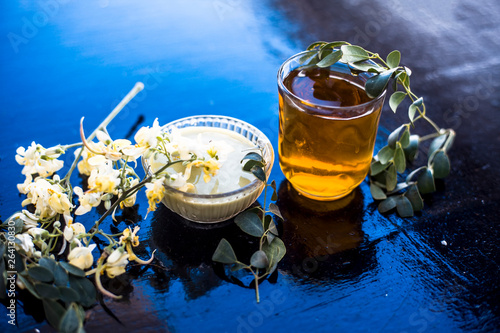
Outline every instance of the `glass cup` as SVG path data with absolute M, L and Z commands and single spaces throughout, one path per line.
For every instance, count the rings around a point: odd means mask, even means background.
M 325 201 L 338 199 L 347 195 L 364 180 L 370 168 L 380 115 L 385 97 L 385 90 L 378 98 L 370 99 L 364 90 L 364 83 L 373 74 L 369 73 L 352 74 L 348 66 L 339 62 L 327 68 L 320 68 L 313 66 L 303 66 L 299 60 L 310 50 L 293 56 L 283 63 L 278 72 L 279 110 L 279 158 L 280 166 L 285 176 L 297 191 L 308 198 Z

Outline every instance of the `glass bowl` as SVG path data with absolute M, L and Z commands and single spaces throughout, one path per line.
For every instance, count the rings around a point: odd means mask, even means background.
M 169 186 L 165 184 L 166 193 L 162 201 L 166 207 L 188 220 L 200 223 L 214 223 L 228 220 L 247 208 L 256 201 L 262 192 L 265 185 L 262 181 L 256 179 L 244 186 L 229 192 L 213 194 L 200 194 L 184 192 Z M 263 150 L 263 157 L 266 163 L 265 174 L 269 177 L 274 161 L 274 151 L 271 143 L 267 137 L 257 128 L 241 120 L 232 117 L 212 115 L 201 115 L 197 116 L 192 116 L 173 121 L 161 127 L 163 131 L 171 131 L 174 127 L 178 128 L 206 126 L 230 130 L 241 135 Z M 150 174 L 150 168 L 148 162 L 143 158 L 142 163 L 146 173 Z

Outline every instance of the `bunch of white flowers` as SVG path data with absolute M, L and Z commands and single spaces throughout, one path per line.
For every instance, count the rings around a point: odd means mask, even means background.
M 201 168 L 205 182 L 217 173 L 228 149 L 224 142 L 212 142 L 208 145 L 179 136 L 177 132 L 164 132 L 156 118 L 151 127 L 141 127 L 134 136 L 135 144 L 125 139 L 112 140 L 105 127 L 120 110 L 143 87 L 140 83 L 134 89 L 90 136 L 86 139 L 83 128 L 83 117 L 80 126 L 81 143 L 46 148 L 34 142 L 28 148 L 18 147 L 15 159 L 23 168 L 24 182 L 18 185 L 19 192 L 27 196 L 21 204 L 27 208 L 9 217 L 8 222 L 16 225 L 15 240 L 15 249 L 29 269 L 37 265 L 41 258 L 50 258 L 64 261 L 83 271 L 86 276 L 94 274 L 97 288 L 106 296 L 118 298 L 102 287 L 99 277 L 105 272 L 110 279 L 125 273 L 127 264 L 131 261 L 147 265 L 154 259 L 142 260 L 132 250 L 139 245 L 138 227 L 126 228 L 119 234 L 109 235 L 99 228 L 100 223 L 119 208 L 135 206 L 137 193 L 144 186 L 149 205 L 148 212 L 156 210 L 156 206 L 164 197 L 167 183 L 181 190 L 193 192 L 194 186 L 188 182 L 192 168 Z M 102 203 L 107 210 L 90 229 L 73 219 L 90 212 Z M 156 162 L 156 169 L 141 179 L 135 171 L 137 159 L 142 156 Z M 57 158 L 71 148 L 76 148 L 74 161 L 66 175 L 62 178 L 56 173 L 64 167 L 64 162 Z M 69 184 L 74 169 L 87 178 L 87 189 Z M 108 242 L 99 256 L 95 254 L 96 250 L 95 237 Z M 183 172 L 173 172 L 166 168 L 180 162 L 184 167 Z M 5 243 L 9 237 L 6 233 L 0 231 L 0 241 Z M 35 285 L 39 281 L 24 281 Z M 20 286 L 25 287 L 26 283 L 20 282 Z M 29 276 L 24 279 L 34 278 Z

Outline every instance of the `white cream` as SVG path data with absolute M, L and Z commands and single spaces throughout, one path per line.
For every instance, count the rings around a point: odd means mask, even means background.
M 215 194 L 231 192 L 245 186 L 257 178 L 249 172 L 243 171 L 241 161 L 246 154 L 256 147 L 251 141 L 237 133 L 226 129 L 202 126 L 197 127 L 188 127 L 175 130 L 174 134 L 176 142 L 184 142 L 185 144 L 196 148 L 202 156 L 207 156 L 207 152 L 200 149 L 202 147 L 206 148 L 213 145 L 218 148 L 217 153 L 221 166 L 216 175 L 212 177 L 209 182 L 205 182 L 203 178 L 203 172 L 200 168 L 192 167 L 191 175 L 187 182 L 193 184 L 195 188 L 194 193 L 201 194 Z M 165 157 L 160 157 L 155 161 L 150 161 L 153 172 L 162 167 L 167 161 Z M 181 164 L 176 164 L 166 169 L 170 173 L 184 173 L 185 167 Z

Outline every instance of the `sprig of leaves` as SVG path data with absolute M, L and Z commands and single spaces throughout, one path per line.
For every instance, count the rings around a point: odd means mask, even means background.
M 211 259 L 220 263 L 232 265 L 231 270 L 234 271 L 245 269 L 249 271 L 254 277 L 257 304 L 260 300 L 259 291 L 259 282 L 275 271 L 278 264 L 284 256 L 287 251 L 283 242 L 279 237 L 276 225 L 271 214 L 273 214 L 282 219 L 278 206 L 274 203 L 271 203 L 266 211 L 266 207 L 267 188 L 271 187 L 273 191 L 271 200 L 276 201 L 277 199 L 276 184 L 274 180 L 268 184 L 265 169 L 265 162 L 261 154 L 255 152 L 251 152 L 246 155 L 241 162 L 246 161 L 243 167 L 244 170 L 252 173 L 265 184 L 264 199 L 264 207 L 252 208 L 241 213 L 235 217 L 235 222 L 242 231 L 251 236 L 259 238 L 259 247 L 253 254 L 250 259 L 250 263 L 246 264 L 238 260 L 237 256 L 229 242 L 225 239 L 221 240 Z
M 94 286 L 86 276 L 84 271 L 64 261 L 57 261 L 49 257 L 43 257 L 36 263 L 27 261 L 24 255 L 12 247 L 7 247 L 8 239 L 0 239 L 0 246 L 0 298 L 4 299 L 8 296 L 5 292 L 7 284 L 12 283 L 9 271 L 15 271 L 18 284 L 29 291 L 31 295 L 42 301 L 44 312 L 49 323 L 60 332 L 83 332 L 83 324 L 85 317 L 84 307 L 88 308 L 95 304 L 97 292 Z
M 408 67 L 400 65 L 401 55 L 398 50 L 391 51 L 385 60 L 377 54 L 343 41 L 312 43 L 299 61 L 307 66 L 328 67 L 339 61 L 348 65 L 354 75 L 364 72 L 373 74 L 365 83 L 365 90 L 368 96 L 372 98 L 380 96 L 387 88 L 391 79 L 393 91 L 389 99 L 389 105 L 394 114 L 403 101 L 409 100 L 408 115 L 409 121 L 396 129 L 389 135 L 388 142 L 373 158 L 370 169 L 370 190 L 374 200 L 382 200 L 377 208 L 383 213 L 390 211 L 395 208 L 400 216 L 405 217 L 413 216 L 415 211 L 420 211 L 423 207 L 422 195 L 436 191 L 435 180 L 447 177 L 451 168 L 448 153 L 454 141 L 455 133 L 452 129 L 443 129 L 436 125 L 426 114 L 426 108 L 423 98 L 413 93 L 410 87 L 410 77 L 412 73 Z M 427 164 L 411 171 L 407 170 L 409 165 L 416 159 L 422 142 L 433 139 L 427 152 Z M 425 120 L 434 129 L 433 133 L 423 136 L 412 134 L 415 124 L 418 120 Z

